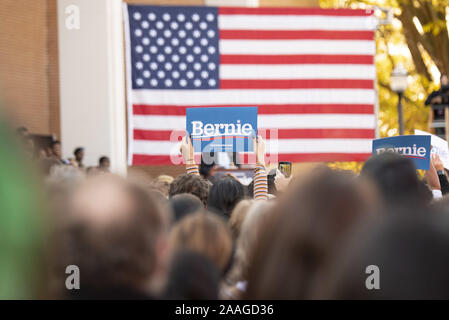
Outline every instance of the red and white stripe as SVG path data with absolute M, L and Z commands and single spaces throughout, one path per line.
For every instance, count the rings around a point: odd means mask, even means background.
M 187 107 L 240 106 L 257 106 L 259 114 L 258 120 L 261 131 L 278 129 L 277 138 L 267 136 L 268 153 L 279 153 L 278 161 L 363 161 L 371 154 L 371 141 L 375 136 L 375 69 L 374 64 L 375 44 L 374 39 L 375 19 L 371 12 L 360 10 L 334 9 L 256 8 L 227 8 L 219 8 L 220 90 L 132 90 L 130 97 L 132 105 L 130 162 L 135 165 L 158 164 L 171 164 L 170 154 L 178 154 L 177 142 L 171 142 L 174 130 L 185 130 L 185 111 Z

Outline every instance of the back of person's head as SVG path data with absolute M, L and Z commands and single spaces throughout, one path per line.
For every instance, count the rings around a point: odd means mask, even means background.
M 84 150 L 84 148 L 82 147 L 78 147 L 74 150 L 73 154 L 75 157 L 81 154 Z
M 189 193 L 194 195 L 198 197 L 205 206 L 207 203 L 210 186 L 210 183 L 201 177 L 197 175 L 191 174 L 182 174 L 175 178 L 170 185 L 169 192 L 169 197 L 172 197 L 178 194 L 185 193 Z
M 212 211 L 222 216 L 228 220 L 231 215 L 232 211 L 239 201 L 245 197 L 245 188 L 238 180 L 233 177 L 229 176 L 223 176 L 214 183 L 210 190 L 207 204 L 207 208 Z
M 156 189 L 160 191 L 161 191 L 168 199 L 170 186 L 174 179 L 173 177 L 166 175 L 160 175 L 152 181 L 152 186 L 156 188 Z
M 180 250 L 189 250 L 203 254 L 213 261 L 223 274 L 229 266 L 233 249 L 232 238 L 229 228 L 221 218 L 213 214 L 206 212 L 192 214 L 187 216 L 174 226 L 170 233 L 169 242 L 169 247 L 173 255 Z
M 253 200 L 241 200 L 235 207 L 228 222 L 228 224 L 230 227 L 233 236 L 234 242 L 238 237 L 240 233 L 243 222 L 251 206 L 252 206 Z
M 390 152 L 386 152 L 374 156 L 365 162 L 361 172 L 361 177 L 368 178 L 375 184 L 384 201 L 389 205 L 405 204 L 414 205 L 421 205 L 425 204 L 426 198 L 425 191 L 417 176 L 415 164 L 410 159 L 398 154 Z
M 263 226 L 269 218 L 270 210 L 274 208 L 275 203 L 261 200 L 252 202 L 242 223 L 240 233 L 237 242 L 235 259 L 233 267 L 229 278 L 231 282 L 243 281 L 247 279 L 248 275 L 248 271 L 250 264 L 252 251 L 263 235 Z
M 170 264 L 168 275 L 168 281 L 166 286 L 164 298 L 168 299 L 183 300 L 217 300 L 221 276 L 220 270 L 217 267 L 211 260 L 202 254 L 187 250 L 176 252 L 173 257 Z
M 174 217 L 174 223 L 179 222 L 183 218 L 190 214 L 197 212 L 205 208 L 199 198 L 191 194 L 183 193 L 185 194 L 178 194 L 170 198 L 169 201 Z
M 163 241 L 167 223 L 167 215 L 162 212 L 162 206 L 144 189 L 119 177 L 104 174 L 90 178 L 80 185 L 69 197 L 65 213 L 60 215 L 56 238 L 57 273 L 63 276 L 65 267 L 69 265 L 76 265 L 81 272 L 82 285 L 81 289 L 69 291 L 61 289 L 72 298 L 136 298 L 145 297 L 150 290 L 150 285 L 157 277 L 162 276 L 159 269 L 163 262 L 158 248 Z M 65 280 L 60 280 L 61 287 Z
M 299 181 L 293 181 L 287 192 L 277 200 L 277 204 L 266 219 L 257 244 L 252 253 L 248 275 L 248 289 L 246 298 L 255 299 L 301 299 L 308 298 L 312 289 L 326 270 L 348 233 L 365 214 L 367 208 L 375 206 L 368 202 L 367 191 L 359 180 L 350 175 L 337 171 L 333 171 L 326 167 L 319 167 L 313 170 Z
M 433 213 L 427 210 L 413 214 L 407 208 L 407 212 L 387 216 L 385 220 L 375 223 L 371 222 L 355 233 L 348 243 L 348 248 L 339 263 L 335 268 L 335 277 L 327 282 L 331 288 L 327 293 L 323 292 L 317 294 L 316 298 L 353 299 L 449 299 L 449 217 L 439 212 Z M 424 210 L 417 207 L 418 212 Z M 367 286 L 372 286 L 370 291 Z

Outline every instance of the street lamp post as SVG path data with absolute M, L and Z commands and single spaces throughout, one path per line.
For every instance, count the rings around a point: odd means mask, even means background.
M 404 134 L 404 124 L 403 115 L 402 102 L 401 104 L 403 94 L 407 87 L 407 80 L 408 74 L 404 67 L 399 62 L 396 66 L 392 72 L 390 77 L 391 81 L 391 89 L 398 94 L 398 106 L 397 104 L 398 112 L 399 132 L 400 136 Z

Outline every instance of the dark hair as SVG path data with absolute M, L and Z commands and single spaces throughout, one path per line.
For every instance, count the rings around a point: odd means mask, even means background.
M 104 163 L 105 161 L 109 161 L 109 158 L 107 156 L 103 156 L 99 158 L 99 163 L 100 165 Z
M 62 143 L 58 140 L 55 140 L 50 143 L 50 147 L 52 148 L 56 145 L 60 145 Z
M 418 208 L 417 212 L 410 214 L 410 210 L 416 211 L 408 207 L 407 212 L 401 212 L 385 216 L 386 220 L 375 223 L 371 222 L 357 232 L 348 243 L 349 247 L 343 255 L 343 259 L 335 269 L 337 269 L 335 279 L 330 280 L 331 286 L 328 295 L 317 298 L 347 299 L 449 299 L 449 220 L 447 215 Z M 366 286 L 367 277 L 374 273 L 375 268 L 368 274 L 367 267 L 371 265 L 377 266 L 380 278 L 380 290 L 368 290 Z
M 234 178 L 230 176 L 223 176 L 216 181 L 213 185 L 210 190 L 207 204 L 207 208 L 213 212 L 217 213 L 221 215 L 227 220 L 230 218 L 232 211 L 238 202 L 245 197 L 245 188 L 239 181 Z
M 168 276 L 168 282 L 165 291 L 165 299 L 211 300 L 217 300 L 218 296 L 221 273 L 212 261 L 202 254 L 188 250 L 183 250 L 176 253 L 172 259 L 169 269 Z
M 262 227 L 261 236 L 252 253 L 248 275 L 248 289 L 246 298 L 253 299 L 305 299 L 310 298 L 312 290 L 319 282 L 329 262 L 342 244 L 347 233 L 363 215 L 367 207 L 366 198 L 359 181 L 352 176 L 339 171 L 333 171 L 325 166 L 312 170 L 309 176 L 293 183 L 279 201 L 277 206 L 273 209 Z
M 184 217 L 188 215 L 196 212 L 204 208 L 204 206 L 197 196 L 190 194 L 185 193 L 183 194 L 178 194 L 170 198 L 169 201 L 171 207 L 174 215 L 174 222 L 176 223 Z
M 73 153 L 75 156 L 79 153 L 85 150 L 84 149 L 83 147 L 79 147 L 75 149 Z
M 189 193 L 194 195 L 198 197 L 204 205 L 206 205 L 208 197 L 210 187 L 210 183 L 205 180 L 201 177 L 197 175 L 191 174 L 182 174 L 175 178 L 171 184 L 170 183 L 169 196 L 170 198 L 178 194 L 185 193 Z
M 396 153 L 389 152 L 385 152 L 374 156 L 367 160 L 364 165 L 361 172 L 361 177 L 367 177 L 375 184 L 384 201 L 389 205 L 421 205 L 425 204 L 427 198 L 425 193 L 425 189 L 419 180 L 416 172 L 416 168 L 412 160 Z

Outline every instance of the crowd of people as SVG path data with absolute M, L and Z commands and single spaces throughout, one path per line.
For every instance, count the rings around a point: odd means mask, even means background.
M 83 164 L 84 149 L 75 149 L 74 159 L 62 160 L 59 142 L 52 144 L 51 153 L 43 159 L 52 163 L 43 173 L 41 184 L 45 187 L 46 228 L 41 253 L 42 271 L 38 297 L 67 299 L 358 299 L 449 298 L 449 195 L 449 185 L 446 171 L 438 156 L 433 154 L 430 169 L 421 175 L 409 158 L 393 153 L 378 154 L 366 161 L 360 174 L 333 169 L 323 164 L 288 178 L 279 171 L 268 172 L 265 160 L 265 143 L 261 138 L 255 139 L 256 162 L 254 166 L 254 179 L 250 186 L 245 186 L 231 174 L 211 180 L 201 174 L 190 141 L 184 137 L 180 151 L 185 160 L 186 172 L 176 177 L 164 175 L 156 177 L 119 177 L 104 170 L 89 175 Z M 80 287 L 67 289 L 67 266 L 76 266 L 80 272 Z M 371 289 L 366 283 L 373 265 L 379 270 L 379 285 Z

